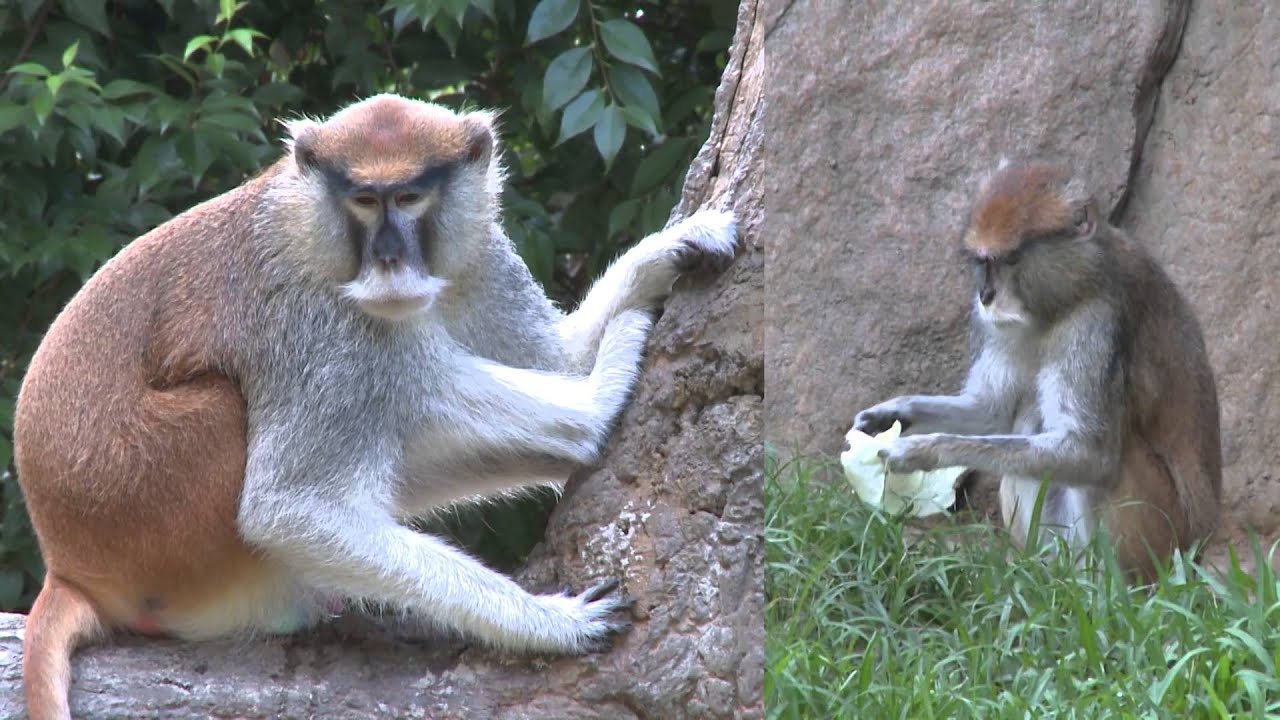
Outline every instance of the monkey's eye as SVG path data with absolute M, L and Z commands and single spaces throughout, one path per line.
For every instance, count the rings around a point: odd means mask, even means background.
M 352 200 L 361 207 L 370 208 L 376 207 L 378 203 L 377 197 L 371 193 L 361 193 L 353 196 Z
M 421 199 L 421 195 L 419 193 L 411 192 L 406 192 L 396 195 L 396 203 L 399 205 L 404 205 L 413 204 L 417 202 Z

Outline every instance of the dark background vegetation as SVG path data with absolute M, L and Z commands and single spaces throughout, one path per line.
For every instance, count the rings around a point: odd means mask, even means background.
M 190 207 L 237 185 L 280 154 L 281 119 L 302 114 L 322 116 L 357 98 L 389 90 L 455 107 L 499 108 L 511 179 L 505 198 L 507 229 L 536 276 L 560 302 L 571 306 L 594 275 L 627 244 L 662 226 L 679 195 L 685 171 L 708 132 L 712 99 L 735 23 L 736 0 L 620 1 L 602 0 L 338 0 L 237 3 L 232 0 L 0 0 L 0 251 L 0 610 L 27 610 L 44 572 L 11 465 L 13 407 L 23 372 L 45 329 L 84 280 L 128 241 Z M 541 534 L 550 498 L 542 496 L 440 518 L 454 536 L 500 568 L 517 563 Z

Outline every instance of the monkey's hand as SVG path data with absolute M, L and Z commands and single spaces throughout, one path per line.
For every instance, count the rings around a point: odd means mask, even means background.
M 675 243 L 672 248 L 675 268 L 680 272 L 688 272 L 701 266 L 718 272 L 723 270 L 734 260 L 738 243 L 736 220 L 732 212 L 718 209 L 707 209 L 696 212 L 657 236 L 674 239 Z
M 538 596 L 537 600 L 546 606 L 547 611 L 563 618 L 566 629 L 558 633 L 562 639 L 563 647 L 559 650 L 567 654 L 583 654 L 604 652 L 612 648 L 612 639 L 630 628 L 631 622 L 626 613 L 633 605 L 633 599 L 621 591 L 619 580 L 609 579 L 601 582 L 576 595 L 567 587 L 563 594 Z
M 899 473 L 934 470 L 942 466 L 937 448 L 938 435 L 917 435 L 919 436 L 900 437 L 887 447 L 880 450 L 877 455 L 887 463 L 890 472 Z
M 902 398 L 894 398 L 857 413 L 855 417 L 853 427 L 858 431 L 872 436 L 888 430 L 896 421 L 901 422 L 904 433 L 910 426 L 911 422 L 906 406 Z

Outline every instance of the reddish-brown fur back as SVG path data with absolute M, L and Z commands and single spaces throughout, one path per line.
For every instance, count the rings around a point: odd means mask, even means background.
M 222 600 L 225 593 L 260 579 L 268 571 L 237 534 L 236 521 L 246 456 L 246 406 L 234 379 L 224 374 L 217 353 L 227 322 L 217 314 L 224 293 L 235 291 L 232 270 L 242 250 L 226 219 L 247 211 L 254 200 L 252 184 L 196 208 L 134 242 L 92 278 L 55 321 L 33 359 L 20 392 L 15 421 L 15 455 L 19 481 L 49 573 L 36 605 L 37 631 L 29 638 L 25 671 L 32 698 L 31 712 L 57 715 L 58 689 L 37 680 L 58 670 L 50 659 L 68 652 L 77 634 L 38 630 L 83 621 L 69 615 L 78 605 L 53 601 L 54 593 L 81 593 L 102 626 L 160 630 Z
M 1113 508 L 1126 497 L 1140 498 L 1156 509 L 1112 509 L 1114 527 L 1136 526 L 1144 528 L 1147 541 L 1165 557 L 1174 548 L 1187 549 L 1194 541 L 1204 539 L 1218 526 L 1221 485 L 1220 413 L 1212 370 L 1195 314 L 1165 273 L 1145 251 L 1121 231 L 1111 229 L 1118 279 L 1129 301 L 1131 373 L 1127 390 L 1128 433 L 1122 482 L 1112 497 Z M 1153 571 L 1134 532 L 1121 549 L 1122 556 L 1141 553 L 1148 580 Z

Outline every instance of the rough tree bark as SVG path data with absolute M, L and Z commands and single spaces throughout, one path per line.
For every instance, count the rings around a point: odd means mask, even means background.
M 712 133 L 689 173 L 677 218 L 704 204 L 730 202 L 738 214 L 746 249 L 723 277 L 682 282 L 655 331 L 635 401 L 623 417 L 601 468 L 574 478 L 520 579 L 528 588 L 550 590 L 567 583 L 579 588 L 604 575 L 619 575 L 636 601 L 636 625 L 609 653 L 580 659 L 508 657 L 452 641 L 404 638 L 375 622 L 350 617 L 308 634 L 282 639 L 244 640 L 197 644 L 125 638 L 80 652 L 74 661 L 73 712 L 81 718 L 663 718 L 757 718 L 763 716 L 763 493 L 762 489 L 763 313 L 763 250 L 756 235 L 763 213 L 757 179 L 762 131 L 762 32 L 753 0 L 742 4 L 730 60 L 717 93 Z M 23 717 L 20 680 L 22 615 L 0 615 L 0 718 Z

